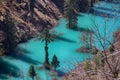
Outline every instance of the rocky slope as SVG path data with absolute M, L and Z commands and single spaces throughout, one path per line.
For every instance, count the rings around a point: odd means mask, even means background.
M 63 80 L 120 80 L 120 28 L 115 32 L 113 33 L 114 41 L 114 49 L 115 51 L 111 53 L 111 52 L 107 50 L 107 56 L 108 62 L 112 69 L 111 71 L 110 68 L 109 68 L 107 63 L 105 61 L 104 67 L 102 66 L 97 66 L 99 67 L 95 68 L 96 63 L 98 63 L 98 62 L 97 60 L 95 64 L 95 56 L 93 60 L 88 63 L 90 64 L 87 64 L 87 60 L 84 62 L 80 64 L 79 63 L 75 65 L 76 67 L 75 69 L 71 71 L 67 74 L 64 75 Z M 117 72 L 117 77 L 114 75 L 112 74 L 115 73 Z M 87 70 L 84 68 L 92 68 L 88 70 Z M 98 56 L 97 58 L 99 58 Z
M 29 1 L 27 0 L 1 0 L 0 3 L 0 37 L 2 37 L 1 40 L 3 37 L 3 33 L 1 27 L 4 27 L 2 23 L 3 22 L 4 22 L 5 15 L 6 11 L 10 11 L 10 13 L 14 19 L 17 30 L 17 35 L 16 33 L 18 41 L 23 41 L 31 37 L 34 37 L 36 33 L 42 29 L 42 28 L 46 26 L 51 27 L 55 27 L 53 26 L 57 25 L 57 22 L 60 17 L 62 17 L 62 15 L 61 10 L 58 2 L 57 5 L 54 1 L 48 0 L 35 0 L 34 6 L 35 4 L 34 11 L 34 15 L 33 13 L 34 19 L 35 20 L 31 21 L 30 12 L 28 8 Z

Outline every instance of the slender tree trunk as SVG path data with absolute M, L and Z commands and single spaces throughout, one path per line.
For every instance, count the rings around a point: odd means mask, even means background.
M 47 68 L 48 69 L 50 64 L 49 61 L 48 55 L 49 57 L 48 50 L 48 43 L 49 42 L 45 41 L 45 60 L 44 65 L 45 63 L 45 68 Z

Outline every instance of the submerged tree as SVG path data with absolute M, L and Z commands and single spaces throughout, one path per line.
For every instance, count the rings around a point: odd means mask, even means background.
M 54 35 L 50 33 L 48 28 L 44 28 L 40 35 L 40 36 L 39 40 L 40 38 L 44 43 L 45 41 L 45 48 L 44 46 L 45 52 L 45 56 L 44 67 L 47 69 L 49 69 L 50 65 L 48 55 L 49 57 L 48 48 L 48 44 L 53 41 L 54 41 Z
M 36 73 L 33 65 L 30 65 L 30 67 L 28 71 L 28 75 L 33 79 L 31 80 L 34 80 L 34 78 L 36 75 Z
M 91 32 L 82 32 L 80 37 L 80 41 L 84 43 L 84 46 L 88 49 L 92 49 L 94 40 L 93 37 L 93 33 Z
M 58 60 L 57 56 L 55 54 L 52 59 L 51 66 L 52 64 L 52 68 L 53 66 L 55 71 L 57 67 L 59 67 L 60 62 Z
M 79 8 L 78 4 L 79 0 L 65 0 L 64 3 L 64 17 L 66 18 L 67 22 L 67 26 L 68 28 L 73 29 L 77 28 L 77 20 L 79 19 L 77 19 L 79 12 Z
M 6 12 L 5 19 L 5 25 L 3 29 L 5 35 L 4 44 L 3 46 L 5 50 L 5 53 L 14 53 L 15 51 L 16 45 L 17 47 L 16 34 L 16 29 L 13 18 L 12 17 L 9 12 Z

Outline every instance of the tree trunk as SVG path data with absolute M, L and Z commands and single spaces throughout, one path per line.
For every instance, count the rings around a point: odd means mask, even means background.
M 48 55 L 49 57 L 48 50 L 48 43 L 49 42 L 45 41 L 45 60 L 44 65 L 46 69 L 50 69 L 49 68 L 50 65 Z

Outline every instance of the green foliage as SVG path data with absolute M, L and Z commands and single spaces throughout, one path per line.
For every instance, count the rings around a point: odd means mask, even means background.
M 79 7 L 80 5 L 80 11 L 83 12 L 87 12 L 89 10 L 90 6 L 89 0 L 80 0 Z
M 97 48 L 93 48 L 95 49 L 92 49 L 91 53 L 95 55 L 96 54 L 98 53 L 98 49 Z
M 0 56 L 4 55 L 4 51 L 5 52 L 3 48 L 0 48 Z
M 104 52 L 99 50 L 97 53 L 97 55 L 102 55 L 103 53 Z
M 55 35 L 50 33 L 48 28 L 44 28 L 44 29 L 41 33 L 39 37 L 40 40 L 44 42 L 50 43 L 50 42 L 54 41 L 55 37 Z
M 115 49 L 114 45 L 110 45 L 109 50 L 109 52 L 114 52 L 115 50 Z
M 92 66 L 90 61 L 87 59 L 84 66 L 84 70 L 86 71 L 91 70 Z
M 30 65 L 30 67 L 28 71 L 28 72 L 29 77 L 33 78 L 31 79 L 34 80 L 34 78 L 36 75 L 36 73 L 33 65 Z
M 98 55 L 94 58 L 95 68 L 97 69 L 101 67 L 102 61 L 102 57 L 99 55 Z
M 64 3 L 64 16 L 68 22 L 67 25 L 68 28 L 73 29 L 77 27 L 77 21 L 78 19 L 77 18 L 79 10 L 79 8 L 78 4 L 79 0 L 65 0 Z
M 52 64 L 52 68 L 53 66 L 56 71 L 57 66 L 58 68 L 60 63 L 58 60 L 56 55 L 54 55 L 52 59 L 51 66 Z
M 5 25 L 3 30 L 5 34 L 5 39 L 3 45 L 6 53 L 10 53 L 15 52 L 15 49 L 17 45 L 16 36 L 16 29 L 13 18 L 12 17 L 10 14 L 10 12 L 6 12 L 5 19 Z
M 83 43 L 86 48 L 91 49 L 92 48 L 93 40 L 94 42 L 93 37 L 93 33 L 89 32 L 82 32 L 80 37 L 80 41 Z
M 35 0 L 29 0 L 29 4 L 28 8 L 29 6 L 29 11 L 34 12 L 34 6 Z
M 48 48 L 48 44 L 53 41 L 54 41 L 55 37 L 54 34 L 52 34 L 50 33 L 48 28 L 44 28 L 39 37 L 40 40 L 44 42 L 45 42 L 45 48 L 44 46 L 45 50 L 45 56 L 44 67 L 47 69 L 49 69 L 50 66 L 49 61 L 48 55 L 49 57 Z

